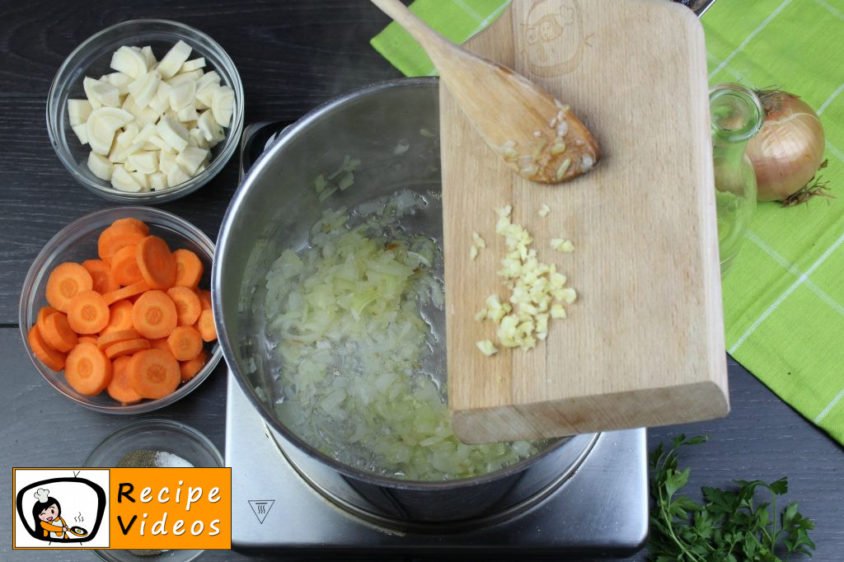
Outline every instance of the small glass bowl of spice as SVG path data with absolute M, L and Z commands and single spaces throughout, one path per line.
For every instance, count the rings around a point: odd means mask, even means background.
M 86 467 L 156 468 L 199 467 L 223 467 L 224 462 L 220 452 L 208 438 L 191 427 L 175 421 L 163 419 L 147 419 L 128 425 L 110 435 L 95 448 L 84 462 Z M 104 560 L 111 562 L 148 562 L 154 560 L 165 560 L 169 562 L 188 562 L 197 558 L 203 550 L 99 550 L 95 553 Z

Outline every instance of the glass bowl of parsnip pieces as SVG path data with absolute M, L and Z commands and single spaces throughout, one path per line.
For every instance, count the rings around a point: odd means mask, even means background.
M 136 204 L 159 204 L 187 195 L 209 182 L 225 165 L 237 149 L 243 126 L 244 98 L 242 82 L 233 61 L 218 43 L 202 32 L 177 22 L 162 20 L 131 20 L 106 28 L 83 42 L 66 59 L 56 74 L 48 96 L 46 117 L 50 140 L 61 162 L 76 180 L 89 190 L 111 201 Z

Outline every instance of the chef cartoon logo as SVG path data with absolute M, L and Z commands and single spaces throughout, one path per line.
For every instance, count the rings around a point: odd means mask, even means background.
M 554 2 L 544 0 L 534 3 L 527 15 L 527 23 L 522 24 L 523 33 L 517 35 L 522 53 L 527 55 L 531 72 L 539 76 L 550 77 L 568 73 L 575 69 L 580 62 L 585 43 L 582 20 L 578 0 L 565 0 Z
M 15 496 L 13 548 L 99 548 L 108 547 L 109 541 L 106 492 L 109 485 L 109 474 L 107 470 L 87 469 L 83 471 L 71 469 L 13 469 Z

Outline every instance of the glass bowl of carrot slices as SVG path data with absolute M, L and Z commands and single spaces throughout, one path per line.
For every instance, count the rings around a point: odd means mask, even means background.
M 75 220 L 55 235 L 38 254 L 26 277 L 21 296 L 19 321 L 24 342 L 35 367 L 53 388 L 85 407 L 105 413 L 134 414 L 153 411 L 178 401 L 199 386 L 217 366 L 222 355 L 216 336 L 209 286 L 214 244 L 200 229 L 171 213 L 148 207 L 122 207 L 98 211 Z

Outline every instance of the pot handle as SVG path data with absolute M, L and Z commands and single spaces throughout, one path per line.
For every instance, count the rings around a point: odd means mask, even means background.
M 245 127 L 242 135 L 240 147 L 240 159 L 239 178 L 242 179 L 262 154 L 271 147 L 275 140 L 291 125 L 296 121 L 290 120 L 279 120 L 277 121 L 267 121 L 251 124 Z

